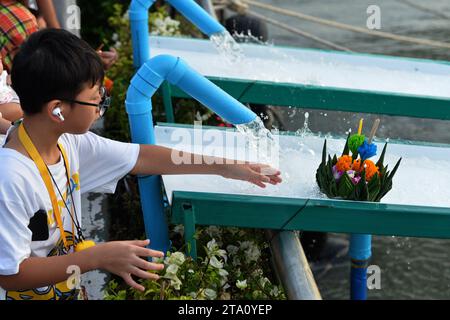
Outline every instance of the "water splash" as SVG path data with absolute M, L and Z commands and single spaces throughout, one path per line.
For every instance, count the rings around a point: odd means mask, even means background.
M 238 63 L 244 59 L 244 53 L 242 48 L 235 40 L 227 30 L 222 32 L 211 35 L 210 39 L 218 51 L 220 55 L 224 57 L 228 62 L 233 63 Z
M 304 123 L 302 128 L 296 131 L 296 135 L 300 137 L 305 137 L 313 134 L 311 130 L 309 128 L 309 112 L 305 112 L 305 118 Z
M 257 162 L 268 164 L 275 168 L 279 168 L 279 148 L 278 135 L 273 135 L 269 130 L 265 128 L 263 121 L 257 116 L 253 121 L 245 124 L 236 125 L 236 129 L 246 138 L 247 146 L 250 152 L 252 152 L 257 155 Z

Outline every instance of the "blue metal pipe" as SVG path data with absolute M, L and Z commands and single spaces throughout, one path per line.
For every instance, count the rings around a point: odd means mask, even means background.
M 155 144 L 153 124 L 151 98 L 165 80 L 179 87 L 227 121 L 233 124 L 241 124 L 248 123 L 256 119 L 256 114 L 192 69 L 179 58 L 168 55 L 160 55 L 149 60 L 141 67 L 133 78 L 129 87 L 125 104 L 129 119 L 132 138 L 133 142 L 141 144 Z M 164 214 L 160 178 L 152 175 L 152 177 L 139 177 L 139 184 L 146 232 L 151 241 L 150 247 L 165 252 L 170 248 L 166 218 Z
M 350 279 L 351 277 L 350 294 L 352 300 L 367 300 L 367 268 L 368 268 L 371 255 L 371 243 L 372 237 L 371 235 L 357 234 L 352 234 L 350 238 L 350 246 L 349 253 L 351 260 L 351 272 Z
M 149 32 L 149 10 L 156 0 L 132 0 L 129 10 L 130 23 L 131 27 L 134 65 L 136 69 L 137 69 L 150 59 Z M 200 6 L 194 0 L 166 0 L 204 33 L 209 36 L 218 33 L 224 32 L 225 28 L 212 17 Z

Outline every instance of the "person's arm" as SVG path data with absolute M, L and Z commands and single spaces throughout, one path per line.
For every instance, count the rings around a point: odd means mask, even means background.
M 2 115 L 3 119 L 7 120 L 11 122 L 17 121 L 19 119 L 23 117 L 23 112 L 19 104 L 17 103 L 7 103 L 5 104 L 0 104 L 0 112 Z
M 47 27 L 52 28 L 61 28 L 60 24 L 58 20 L 54 6 L 52 0 L 36 0 L 39 10 L 40 13 L 43 17 L 47 24 Z
M 2 115 L 0 111 L 0 134 L 6 134 L 6 133 L 10 127 L 11 126 L 11 122 L 2 118 Z
M 153 175 L 176 174 L 205 174 L 220 175 L 226 178 L 241 180 L 250 182 L 264 188 L 264 183 L 269 183 L 275 185 L 281 182 L 280 171 L 274 169 L 267 165 L 249 163 L 245 163 L 234 161 L 230 165 L 226 159 L 215 157 L 196 155 L 155 145 L 141 145 L 138 159 L 135 166 L 130 173 L 136 175 Z
M 163 257 L 163 253 L 145 248 L 149 244 L 148 240 L 143 241 L 138 240 L 134 241 L 120 241 L 103 243 L 79 252 L 61 256 L 47 257 L 31 257 L 26 259 L 20 264 L 18 273 L 14 275 L 0 276 L 0 287 L 9 291 L 27 290 L 28 289 L 42 287 L 58 283 L 66 280 L 72 275 L 68 273 L 68 268 L 72 266 L 79 267 L 81 274 L 92 270 L 101 269 L 115 274 L 122 277 L 128 285 L 136 289 L 143 291 L 144 287 L 138 284 L 132 279 L 131 275 L 145 279 L 157 280 L 159 276 L 155 274 L 147 272 L 147 270 L 162 270 L 164 266 L 163 264 L 149 262 L 142 258 L 149 257 Z

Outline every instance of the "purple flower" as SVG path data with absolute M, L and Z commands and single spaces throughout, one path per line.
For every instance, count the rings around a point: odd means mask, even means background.
M 333 176 L 337 182 L 342 176 L 343 174 L 343 172 L 336 169 L 336 166 L 333 166 L 332 169 Z
M 363 161 L 370 158 L 375 155 L 376 155 L 377 151 L 377 147 L 374 143 L 368 144 L 367 141 L 364 141 L 363 145 L 361 145 L 358 149 L 358 151 L 361 157 L 362 161 Z
M 356 171 L 352 170 L 349 170 L 346 172 L 347 174 L 350 178 L 354 178 L 356 174 Z
M 351 179 L 353 184 L 356 185 L 358 184 L 361 179 L 361 177 L 359 176 L 355 177 L 354 177 Z

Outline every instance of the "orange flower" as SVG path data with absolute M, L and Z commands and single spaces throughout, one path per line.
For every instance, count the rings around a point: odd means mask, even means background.
M 351 169 L 352 163 L 352 157 L 348 155 L 343 155 L 345 156 L 340 157 L 337 162 L 336 164 L 336 168 L 338 171 L 345 172 Z
M 361 161 L 362 160 L 358 159 L 354 161 L 352 166 L 352 170 L 359 172 L 361 171 Z
M 375 174 L 379 174 L 379 169 L 372 160 L 365 160 L 364 163 L 364 165 L 366 173 L 366 180 L 369 181 L 370 181 Z

